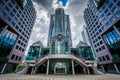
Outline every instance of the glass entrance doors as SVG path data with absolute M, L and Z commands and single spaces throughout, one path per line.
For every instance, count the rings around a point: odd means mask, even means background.
M 66 66 L 61 66 L 63 67 L 55 67 L 54 70 L 54 74 L 67 74 L 67 71 Z

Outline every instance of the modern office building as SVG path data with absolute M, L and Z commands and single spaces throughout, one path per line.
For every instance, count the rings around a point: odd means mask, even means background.
M 120 43 L 120 0 L 89 0 L 89 3 L 87 8 L 85 9 L 84 14 L 84 19 L 86 23 L 87 27 L 87 28 L 92 45 L 96 54 L 97 59 L 99 64 L 99 67 L 104 71 L 102 72 L 115 73 L 120 73 L 120 49 L 119 45 Z
M 17 64 L 21 63 L 22 58 L 24 55 L 25 50 L 27 46 L 29 38 L 30 38 L 31 32 L 35 21 L 36 13 L 32 3 L 31 0 L 0 0 L 0 73 L 9 73 L 15 71 Z
M 51 14 L 50 25 L 48 37 L 48 46 L 46 47 L 43 46 L 41 50 L 42 50 L 41 53 L 30 53 L 33 51 L 28 52 L 26 63 L 26 65 L 24 69 L 17 73 L 23 73 L 36 74 L 40 73 L 49 74 L 74 74 L 72 75 L 79 74 L 101 74 L 94 66 L 94 60 L 90 58 L 86 57 L 88 59 L 84 59 L 86 58 L 79 55 L 79 53 L 78 48 L 74 48 L 72 47 L 71 32 L 69 20 L 69 15 L 66 15 L 63 8 L 60 7 L 55 10 L 55 14 Z M 40 55 L 35 61 L 35 58 L 27 58 L 31 55 L 34 55 L 31 57 L 35 57 L 33 56 L 37 54 Z M 88 49 L 88 53 L 87 54 L 91 53 L 87 47 L 86 48 Z M 33 44 L 31 48 L 30 46 L 30 50 L 33 46 Z M 90 56 L 92 56 L 91 54 Z

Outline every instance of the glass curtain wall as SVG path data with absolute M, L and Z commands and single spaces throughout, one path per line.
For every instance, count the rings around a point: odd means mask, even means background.
M 41 49 L 40 48 L 42 47 L 38 46 L 30 46 L 27 57 L 25 58 L 28 60 L 35 60 L 39 57 L 41 52 L 40 51 Z
M 57 20 L 58 26 L 58 33 L 62 33 L 62 32 L 63 24 L 62 26 L 63 22 L 63 21 L 62 17 L 63 18 L 62 14 L 63 16 L 62 11 L 61 9 L 58 9 L 57 14 L 58 12 L 57 16 L 58 14 L 57 18 L 58 16 Z
M 82 47 L 84 46 L 82 46 L 78 48 L 79 56 L 81 58 L 85 58 L 87 60 L 94 60 L 94 57 L 92 52 L 91 47 L 87 46 Z
M 120 49 L 119 51 L 120 47 L 120 37 L 117 32 L 113 29 L 110 30 L 110 31 L 103 35 L 103 38 L 107 45 L 112 55 L 113 59 L 117 59 L 120 58 Z
M 1 21 L 0 26 L 1 26 L 0 29 L 0 58 L 2 59 L 6 59 L 4 60 L 8 59 L 10 52 L 13 47 L 15 42 L 17 39 L 17 34 L 13 32 L 13 31 L 7 24 L 6 26 L 4 22 L 2 23 Z
M 72 65 L 70 60 L 50 60 L 50 62 L 49 73 L 54 74 L 71 74 L 72 73 L 72 69 L 71 65 Z
M 67 42 L 65 41 L 60 41 L 56 40 L 56 41 L 52 43 L 52 53 L 50 54 L 66 54 L 68 51 L 67 46 Z

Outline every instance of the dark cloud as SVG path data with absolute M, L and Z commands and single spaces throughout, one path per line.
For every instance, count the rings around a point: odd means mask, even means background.
M 33 0 L 34 3 L 35 1 L 38 5 L 42 5 L 45 9 L 50 9 L 48 8 L 52 7 L 52 1 L 54 0 Z
M 83 14 L 85 13 L 83 13 L 85 8 L 87 7 L 88 0 L 69 0 L 69 4 L 67 9 L 66 12 L 69 13 L 70 18 L 73 18 L 69 21 L 71 21 L 71 30 L 72 34 L 73 44 L 76 45 L 77 45 L 77 44 L 81 39 L 82 41 L 82 37 L 81 33 L 83 25 L 85 24 L 84 21 Z M 74 20 L 74 23 L 72 23 L 73 22 Z
M 36 4 L 41 8 L 39 9 L 44 10 L 48 12 L 48 16 L 50 16 L 50 12 L 51 14 L 54 10 L 53 6 L 52 8 L 53 0 L 33 0 L 34 3 L 38 3 Z M 36 7 L 36 6 L 35 5 L 35 7 Z

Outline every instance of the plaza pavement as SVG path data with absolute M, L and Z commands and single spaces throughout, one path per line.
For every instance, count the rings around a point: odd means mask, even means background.
M 23 74 L 17 74 L 11 73 L 13 74 L 0 74 L 0 80 L 120 80 L 120 75 L 112 74 L 97 75 L 81 75 L 83 74 L 77 75 L 52 75 L 38 74 L 33 75 Z

